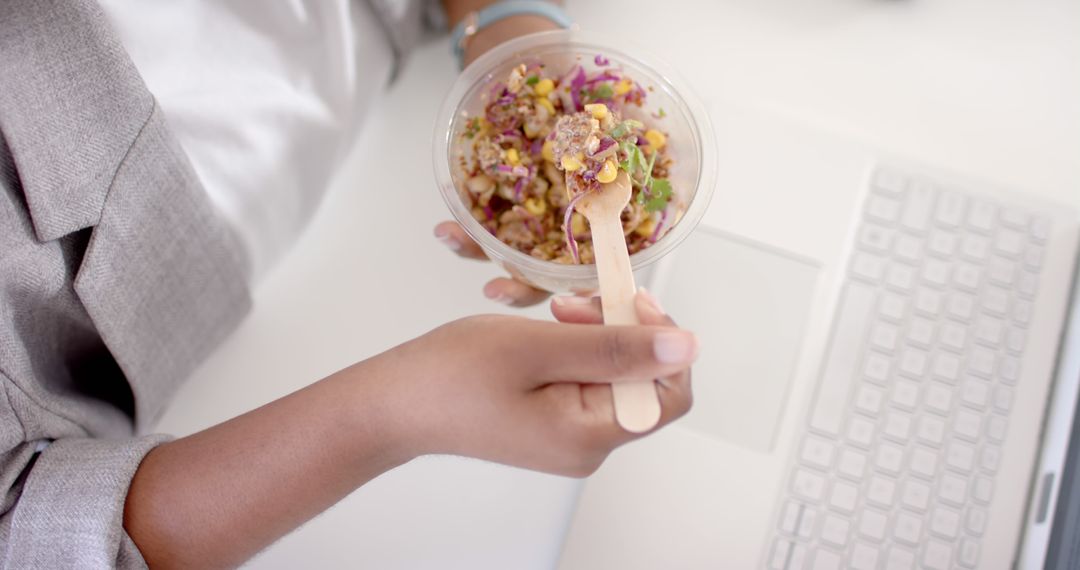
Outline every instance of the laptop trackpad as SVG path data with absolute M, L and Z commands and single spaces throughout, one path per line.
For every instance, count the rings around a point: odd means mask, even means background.
M 801 347 L 819 269 L 814 261 L 709 228 L 699 228 L 657 268 L 655 291 L 668 312 L 684 327 L 698 333 L 702 351 L 693 371 L 694 408 L 678 424 L 756 451 L 770 452 Z

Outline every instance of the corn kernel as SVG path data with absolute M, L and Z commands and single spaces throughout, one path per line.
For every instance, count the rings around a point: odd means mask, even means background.
M 553 163 L 555 162 L 553 151 L 553 141 L 548 140 L 543 143 L 541 154 L 542 158 L 547 161 Z
M 516 149 L 510 148 L 505 151 L 507 162 L 512 165 L 518 165 L 520 161 L 519 153 Z
M 596 103 L 594 104 L 588 104 L 584 105 L 584 110 L 590 113 L 592 117 L 599 120 L 605 118 L 608 114 L 608 108 L 602 103 Z
M 580 236 L 586 232 L 586 220 L 582 214 L 575 212 L 571 218 L 571 229 L 576 236 Z
M 536 216 L 541 216 L 547 211 L 547 203 L 542 199 L 532 197 L 526 199 L 524 203 L 525 209 L 530 213 Z
M 655 151 L 663 147 L 666 143 L 666 136 L 662 133 L 654 129 L 650 129 L 645 132 L 644 136 L 649 143 L 650 147 Z
M 580 160 L 575 157 L 567 155 L 564 155 L 561 160 L 561 164 L 562 168 L 566 171 L 571 172 L 575 171 L 579 169 L 583 166 Z
M 614 90 L 615 95 L 623 95 L 629 92 L 632 88 L 632 82 L 628 79 L 623 79 L 616 84 Z
M 640 236 L 647 238 L 651 236 L 655 229 L 656 225 L 656 220 L 650 217 L 641 223 L 634 231 Z
M 544 108 L 553 116 L 556 112 L 555 107 L 551 101 L 545 97 L 536 97 L 536 103 Z
M 554 84 L 553 80 L 546 78 L 540 80 L 534 85 L 533 89 L 536 94 L 542 97 L 545 96 L 554 90 Z
M 615 180 L 618 171 L 616 166 L 613 161 L 607 159 L 597 174 L 597 180 L 601 183 L 609 183 Z

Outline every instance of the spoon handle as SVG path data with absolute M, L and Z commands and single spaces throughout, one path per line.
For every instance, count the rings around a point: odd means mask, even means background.
M 611 216 L 604 216 L 604 219 L 590 220 L 593 244 L 605 325 L 635 325 L 639 323 L 634 303 L 636 289 L 622 226 L 618 212 Z M 627 431 L 638 433 L 649 430 L 657 424 L 661 411 L 654 381 L 649 378 L 641 381 L 613 383 L 612 387 L 616 420 Z

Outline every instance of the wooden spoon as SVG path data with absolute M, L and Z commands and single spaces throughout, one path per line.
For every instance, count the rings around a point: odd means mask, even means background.
M 624 171 L 620 171 L 614 181 L 602 185 L 600 190 L 582 197 L 574 208 L 589 220 L 605 325 L 639 325 L 634 302 L 636 288 L 620 216 L 631 197 L 632 190 L 630 179 Z M 623 428 L 631 432 L 640 433 L 653 428 L 659 420 L 661 411 L 654 381 L 650 378 L 632 382 L 620 382 L 612 384 L 616 419 Z

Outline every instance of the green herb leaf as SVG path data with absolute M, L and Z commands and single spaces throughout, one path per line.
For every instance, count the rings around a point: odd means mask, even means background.
M 540 79 L 538 75 L 530 75 L 526 80 L 526 84 L 531 86 L 534 85 L 538 83 Z
M 644 179 L 642 183 L 643 187 L 649 187 L 652 182 L 652 174 L 654 166 L 658 153 L 657 151 L 654 151 L 650 157 L 648 162 L 645 168 L 644 175 Z
M 660 211 L 666 208 L 672 194 L 672 189 L 670 183 L 665 179 L 654 179 L 652 182 L 651 193 L 651 197 L 645 205 L 645 209 L 650 213 Z
M 610 99 L 614 94 L 613 90 L 611 86 L 607 84 L 600 84 L 597 88 L 593 90 L 591 95 L 591 99 L 595 100 L 600 99 Z

